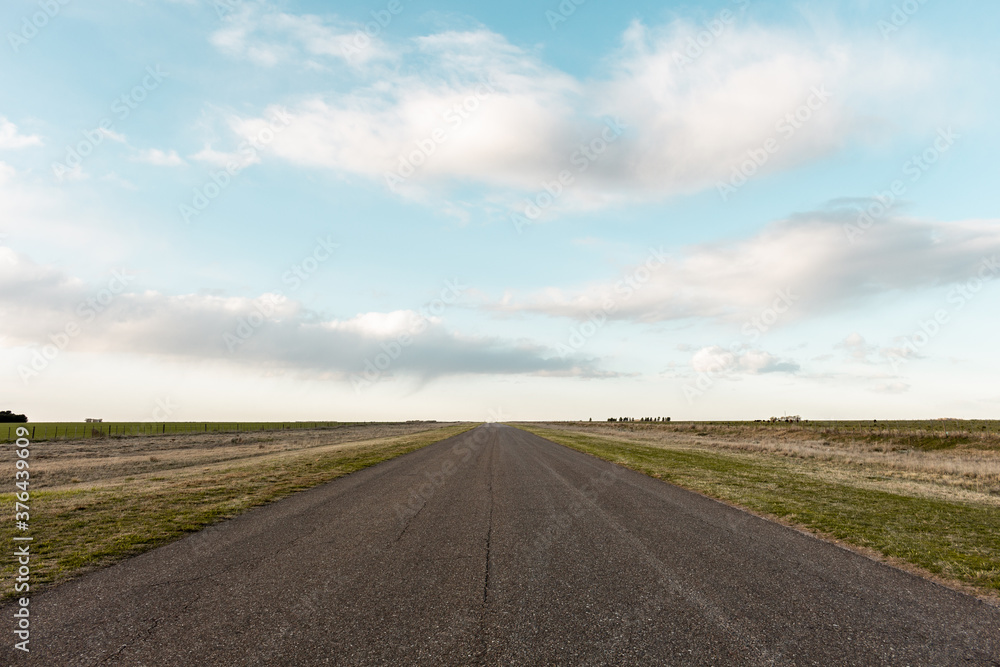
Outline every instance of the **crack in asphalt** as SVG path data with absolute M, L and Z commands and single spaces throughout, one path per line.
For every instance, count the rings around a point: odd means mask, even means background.
M 120 646 L 115 652 L 110 654 L 106 656 L 98 662 L 92 664 L 99 665 L 105 664 L 109 660 L 115 657 L 121 653 L 130 644 L 126 643 Z
M 491 455 L 490 466 L 489 497 L 490 501 L 489 511 L 487 520 L 488 526 L 486 539 L 485 562 L 485 569 L 483 595 L 483 603 L 486 604 L 488 600 L 488 596 L 490 580 L 490 553 L 492 533 L 492 518 L 494 506 L 493 481 L 492 477 L 494 472 L 493 459 Z
M 427 501 L 425 500 L 418 510 L 410 517 L 407 520 L 399 534 L 396 538 L 393 543 L 394 544 L 398 543 L 402 538 L 411 524 L 427 505 Z
M 130 639 L 121 645 L 117 650 L 98 661 L 95 665 L 104 665 L 109 661 L 117 657 L 130 646 L 135 644 L 139 641 L 150 639 L 164 617 L 158 616 L 151 620 L 150 625 L 141 636 L 137 636 Z M 182 616 L 188 613 L 189 609 L 200 599 L 200 593 L 194 591 L 188 600 L 183 606 L 177 615 Z
M 483 600 L 480 617 L 480 634 L 482 645 L 479 657 L 481 661 L 485 661 L 489 650 L 489 642 L 487 628 L 487 622 L 490 581 L 490 564 L 493 521 L 492 519 L 495 500 L 493 478 L 495 474 L 495 459 L 497 452 L 496 443 L 490 442 L 490 454 L 488 464 L 488 485 L 489 507 L 487 518 L 487 527 L 485 551 L 485 564 L 483 582 Z

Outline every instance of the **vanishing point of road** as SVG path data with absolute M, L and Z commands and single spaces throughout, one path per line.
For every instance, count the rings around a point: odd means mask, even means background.
M 260 508 L 171 544 L 35 595 L 31 602 L 31 655 L 16 655 L 8 632 L 6 664 L 131 666 L 358 665 L 1000 665 L 1000 608 L 666 483 L 635 473 L 508 426 L 488 425 Z

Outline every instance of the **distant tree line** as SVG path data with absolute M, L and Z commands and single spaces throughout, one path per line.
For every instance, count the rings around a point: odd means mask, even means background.
M 0 411 L 0 423 L 28 423 L 28 418 L 23 414 L 16 414 L 9 410 Z
M 638 421 L 643 422 L 671 422 L 671 417 L 646 417 L 644 418 L 639 418 Z M 624 417 L 616 418 L 612 417 L 607 420 L 609 422 L 634 422 L 638 420 L 636 418 Z

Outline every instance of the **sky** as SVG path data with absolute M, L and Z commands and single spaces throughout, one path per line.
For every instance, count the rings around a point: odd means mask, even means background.
M 1000 407 L 996 345 L 1000 234 L 995 196 L 1000 4 L 962 1 L 796 3 L 759 0 L 607 3 L 596 0 L 490 3 L 395 0 L 332 3 L 259 0 L 11 0 L 0 8 L 0 407 L 46 420 L 519 420 L 665 416 L 678 420 L 756 419 L 795 413 L 807 419 L 997 418 Z

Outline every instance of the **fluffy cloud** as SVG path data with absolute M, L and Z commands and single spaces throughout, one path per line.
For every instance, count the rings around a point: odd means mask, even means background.
M 910 360 L 922 358 L 919 349 L 912 345 L 905 345 L 906 337 L 896 337 L 893 341 L 896 345 L 883 346 L 869 343 L 859 334 L 855 332 L 833 347 L 844 350 L 851 361 L 864 364 L 889 363 L 896 371 L 900 364 Z
M 931 222 L 892 218 L 879 221 L 856 243 L 849 242 L 845 229 L 857 219 L 857 212 L 838 210 L 802 214 L 771 224 L 749 238 L 694 245 L 668 256 L 659 251 L 615 280 L 600 282 L 570 290 L 551 288 L 523 298 L 510 294 L 486 307 L 503 312 L 534 312 L 585 320 L 596 312 L 618 319 L 651 322 L 707 317 L 721 322 L 742 323 L 752 331 L 777 326 L 805 317 L 847 307 L 878 293 L 915 291 L 968 282 L 986 268 L 993 277 L 1000 272 L 1000 225 L 997 221 Z M 847 341 L 855 351 L 860 343 Z
M 206 145 L 202 150 L 189 156 L 193 160 L 221 168 L 227 168 L 231 165 L 236 165 L 241 169 L 260 162 L 259 154 L 255 151 L 238 151 L 224 152 L 216 150 L 211 147 Z
M 363 26 L 339 22 L 331 23 L 316 15 L 298 15 L 277 11 L 262 2 L 249 2 L 225 18 L 225 25 L 211 35 L 210 40 L 215 47 L 230 57 L 247 60 L 259 66 L 269 67 L 284 63 L 321 65 L 314 60 L 332 57 L 350 63 L 361 64 L 386 55 L 384 45 L 365 34 Z
M 695 372 L 705 374 L 715 375 L 744 373 L 749 374 L 759 374 L 777 372 L 786 372 L 791 373 L 799 370 L 799 365 L 793 361 L 782 360 L 763 350 L 745 347 L 731 351 L 719 346 L 709 346 L 698 350 L 691 359 L 691 365 Z
M 406 375 L 426 378 L 457 374 L 520 374 L 597 377 L 607 375 L 596 370 L 590 360 L 564 359 L 537 345 L 494 338 L 465 336 L 448 330 L 439 319 L 413 311 L 363 314 L 346 320 L 323 319 L 281 295 L 267 294 L 255 299 L 198 294 L 172 295 L 134 290 L 134 277 L 127 272 L 116 272 L 105 285 L 89 285 L 49 267 L 40 266 L 6 248 L 0 247 L 0 334 L 8 345 L 42 346 L 62 344 L 75 351 L 126 353 L 194 359 L 217 359 L 261 367 L 289 368 L 313 375 L 344 378 L 362 372 L 381 357 L 392 360 L 378 369 L 381 375 Z
M 16 125 L 8 120 L 6 117 L 0 116 L 0 150 L 18 149 L 33 146 L 38 146 L 42 145 L 42 141 L 40 137 L 36 135 L 25 135 L 20 133 Z
M 907 93 L 933 69 L 874 47 L 828 43 L 750 25 L 731 28 L 694 59 L 679 60 L 696 28 L 680 21 L 654 30 L 636 22 L 625 34 L 621 49 L 610 57 L 605 78 L 583 81 L 542 63 L 535 55 L 484 29 L 436 34 L 410 40 L 397 67 L 372 69 L 350 90 L 313 95 L 290 110 L 294 122 L 273 144 L 275 154 L 296 164 L 367 176 L 411 197 L 458 182 L 500 190 L 508 206 L 524 207 L 523 195 L 540 191 L 567 170 L 573 178 L 559 198 L 559 207 L 591 207 L 625 199 L 660 197 L 717 187 L 766 146 L 774 146 L 755 174 L 784 169 L 828 155 L 885 123 L 880 116 L 905 103 Z M 245 51 L 245 30 L 226 38 L 227 48 Z M 297 25 L 301 19 L 286 17 L 273 25 Z M 278 62 L 277 54 L 260 59 Z
M 184 160 L 179 156 L 175 150 L 163 151 L 157 148 L 139 150 L 132 160 L 156 166 L 164 166 L 171 167 L 182 166 L 186 164 Z
M 505 187 L 527 188 L 552 175 L 552 170 L 569 156 L 575 128 L 564 120 L 574 112 L 568 98 L 575 96 L 576 83 L 567 76 L 534 63 L 497 35 L 483 31 L 474 33 L 447 33 L 419 39 L 414 45 L 421 58 L 431 59 L 444 69 L 436 74 L 380 75 L 378 83 L 345 96 L 316 97 L 289 111 L 294 119 L 269 148 L 277 155 L 298 164 L 362 174 L 381 181 L 391 172 L 413 185 L 458 178 Z M 254 119 L 246 119 L 232 123 L 238 133 Z
M 878 351 L 878 347 L 867 343 L 863 337 L 855 331 L 842 341 L 834 346 L 835 348 L 844 350 L 849 358 L 853 361 L 865 363 L 869 363 L 869 356 Z

